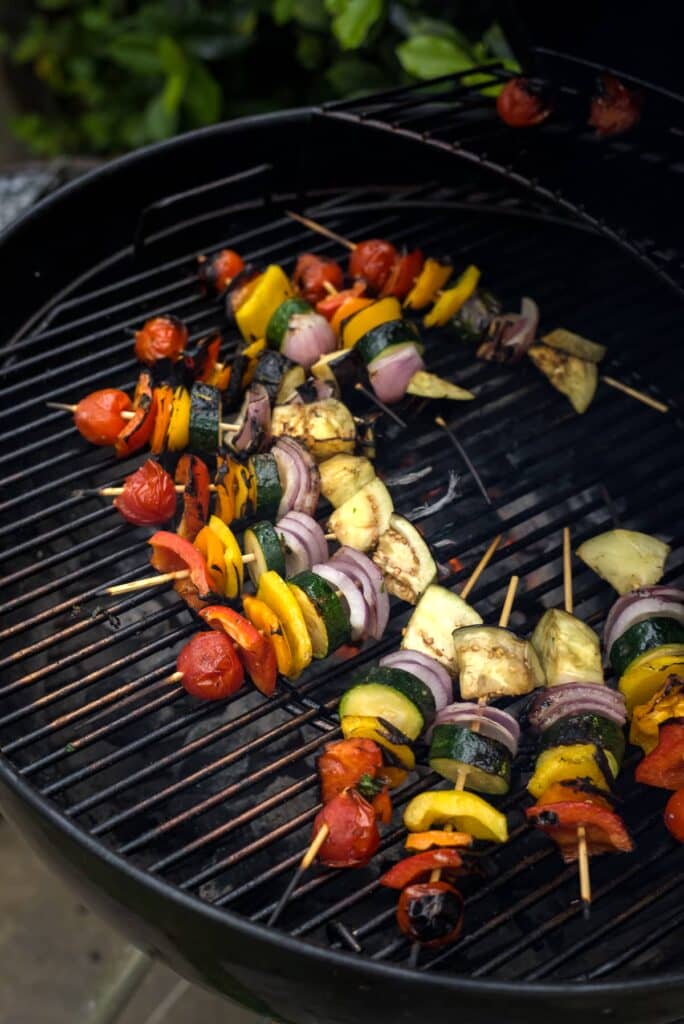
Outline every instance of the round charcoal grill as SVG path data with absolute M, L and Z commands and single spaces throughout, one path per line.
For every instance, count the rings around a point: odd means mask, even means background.
M 580 418 L 528 363 L 510 369 L 480 363 L 447 333 L 429 338 L 428 367 L 476 391 L 476 403 L 428 408 L 414 399 L 398 409 L 410 427 L 381 423 L 378 462 L 400 512 L 417 518 L 441 563 L 458 556 L 463 566 L 448 583 L 459 586 L 496 532 L 508 538 L 472 596 L 486 620 L 495 618 L 511 573 L 522 577 L 512 628 L 527 633 L 545 608 L 561 603 L 561 528 L 571 525 L 574 544 L 614 524 L 660 534 L 673 545 L 666 580 L 684 577 L 681 333 L 683 283 L 675 236 L 683 119 L 680 99 L 649 88 L 643 125 L 629 137 L 599 144 L 581 125 L 587 66 L 541 52 L 537 66 L 561 85 L 558 115 L 540 131 L 511 134 L 496 121 L 490 101 L 452 76 L 435 86 L 402 89 L 366 100 L 217 126 L 117 160 L 44 201 L 4 235 L 2 506 L 0 793 L 3 812 L 87 899 L 139 943 L 185 974 L 269 1015 L 314 1022 L 420 1019 L 456 1011 L 463 1020 L 521 1021 L 619 1015 L 621 1021 L 671 1022 L 681 1015 L 684 858 L 662 825 L 663 792 L 633 785 L 634 751 L 620 778 L 624 816 L 637 841 L 634 855 L 594 859 L 592 922 L 581 919 L 575 868 L 563 866 L 553 845 L 524 825 L 526 757 L 522 756 L 507 800 L 511 841 L 487 858 L 482 877 L 465 879 L 466 925 L 460 942 L 445 951 L 423 952 L 416 966 L 394 924 L 395 895 L 376 885 L 382 867 L 403 849 L 399 813 L 374 864 L 355 872 L 313 870 L 298 886 L 275 929 L 264 925 L 308 841 L 318 804 L 314 755 L 337 730 L 335 704 L 356 668 L 396 646 L 410 609 L 395 601 L 386 637 L 349 662 L 337 655 L 311 667 L 295 686 L 282 681 L 272 701 L 246 689 L 226 704 L 200 706 L 165 680 L 196 621 L 168 587 L 104 600 L 100 588 L 147 573 L 146 532 L 129 527 L 89 489 L 121 480 L 142 459 L 121 464 L 81 441 L 65 415 L 45 410 L 45 400 L 72 402 L 98 386 L 132 387 L 135 377 L 130 331 L 150 314 L 169 311 L 187 320 L 194 340 L 221 323 L 221 305 L 198 294 L 195 254 L 229 243 L 250 260 L 291 262 L 304 248 L 341 257 L 340 248 L 293 223 L 283 211 L 295 207 L 353 239 L 377 235 L 477 264 L 509 309 L 526 293 L 538 300 L 545 329 L 562 324 L 610 346 L 603 370 L 671 405 L 666 416 L 602 384 L 589 411 Z M 574 578 L 577 613 L 598 628 L 612 597 L 609 588 L 578 564 Z M 440 410 L 456 429 L 493 499 L 488 507 L 433 417 Z M 398 812 L 413 794 L 437 781 L 425 773 L 398 796 Z M 430 509 L 452 481 L 453 500 Z

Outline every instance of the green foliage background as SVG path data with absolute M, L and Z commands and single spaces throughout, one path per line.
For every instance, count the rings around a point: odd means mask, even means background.
M 35 153 L 46 156 L 68 153 L 108 154 L 125 150 L 225 118 L 339 97 L 463 70 L 496 57 L 515 67 L 504 36 L 487 3 L 435 4 L 404 0 L 255 0 L 148 0 L 139 4 L 121 0 L 35 0 L 3 19 L 1 44 L 10 80 L 27 111 L 13 121 L 12 129 Z

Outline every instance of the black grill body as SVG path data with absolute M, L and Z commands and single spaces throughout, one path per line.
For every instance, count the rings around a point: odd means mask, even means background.
M 254 259 L 290 262 L 302 249 L 340 254 L 333 244 L 293 226 L 282 211 L 297 207 L 353 239 L 376 234 L 477 263 L 509 309 L 525 293 L 538 299 L 545 328 L 564 324 L 610 345 L 605 371 L 673 405 L 666 417 L 603 386 L 589 412 L 580 419 L 531 367 L 496 368 L 475 362 L 471 351 L 443 335 L 428 350 L 429 367 L 475 389 L 478 402 L 446 410 L 488 486 L 494 504 L 487 508 L 427 409 L 414 402 L 401 409 L 411 431 L 383 425 L 379 463 L 404 514 L 444 493 L 449 470 L 461 474 L 455 501 L 420 520 L 441 561 L 457 555 L 465 566 L 449 583 L 462 582 L 493 535 L 503 529 L 509 540 L 472 597 L 486 620 L 495 618 L 511 572 L 523 578 L 512 627 L 526 633 L 544 609 L 561 602 L 560 530 L 570 524 L 575 543 L 614 524 L 660 533 L 673 544 L 667 580 L 683 577 L 681 369 L 677 338 L 682 311 L 677 257 L 660 242 L 671 227 L 662 210 L 648 238 L 623 235 L 557 192 L 563 184 L 576 189 L 578 163 L 597 176 L 584 192 L 599 203 L 614 149 L 593 152 L 591 139 L 569 134 L 549 156 L 543 139 L 508 138 L 508 160 L 489 106 L 454 80 L 449 128 L 469 144 L 396 129 L 417 102 L 415 92 L 354 107 L 300 111 L 219 126 L 122 158 L 43 202 L 3 237 L 6 296 L 3 332 L 5 497 L 0 508 L 3 545 L 0 793 L 3 811 L 95 907 L 139 943 L 193 979 L 272 1016 L 300 1022 L 387 1021 L 456 1012 L 466 1021 L 602 1018 L 670 1023 L 682 1014 L 682 852 L 662 827 L 663 794 L 634 787 L 632 755 L 621 778 L 625 817 L 637 840 L 636 854 L 593 861 L 595 908 L 589 927 L 580 918 L 575 870 L 563 867 L 551 845 L 523 825 L 525 755 L 506 802 L 512 841 L 494 854 L 492 875 L 465 883 L 467 926 L 457 947 L 408 966 L 409 948 L 394 928 L 394 896 L 376 886 L 381 867 L 401 851 L 402 829 L 390 830 L 377 863 L 360 872 L 313 872 L 299 887 L 275 930 L 263 925 L 306 845 L 318 801 L 312 759 L 337 728 L 333 707 L 355 667 L 395 647 L 410 610 L 396 603 L 386 638 L 351 663 L 329 658 L 267 704 L 255 693 L 242 693 L 222 707 L 199 707 L 165 682 L 181 644 L 197 626 L 169 589 L 103 603 L 98 588 L 144 572 L 146 533 L 126 527 L 100 498 L 72 491 L 115 481 L 134 468 L 84 444 L 60 413 L 44 413 L 44 400 L 74 401 L 93 388 L 133 382 L 130 328 L 157 310 L 177 311 L 198 338 L 221 320 L 220 307 L 199 296 L 194 277 L 194 254 L 227 243 Z M 598 627 L 612 598 L 608 588 L 579 566 L 575 578 L 576 613 Z M 534 149 L 547 153 L 543 179 L 512 170 L 534 160 Z M 432 92 L 418 109 L 423 118 L 445 117 Z M 363 952 L 347 952 L 335 922 L 352 931 Z M 424 775 L 399 798 L 399 805 L 436 780 Z M 481 151 L 499 145 L 496 162 Z

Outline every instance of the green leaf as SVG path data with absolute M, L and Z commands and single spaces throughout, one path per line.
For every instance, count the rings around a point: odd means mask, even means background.
M 168 75 L 178 74 L 176 75 L 185 74 L 187 70 L 187 62 L 185 54 L 183 50 L 171 36 L 166 35 L 161 37 L 157 44 L 157 52 L 161 66 Z
M 160 74 L 163 69 L 156 38 L 151 36 L 138 33 L 123 33 L 114 38 L 107 48 L 108 57 L 117 65 L 136 74 L 149 75 Z
M 271 10 L 271 14 L 274 21 L 277 25 L 283 25 L 290 21 L 294 16 L 294 0 L 274 0 Z
M 515 60 L 514 54 L 500 24 L 494 21 L 483 34 L 482 41 L 488 52 L 491 56 L 497 57 L 511 61 Z
M 293 0 L 292 7 L 292 19 L 305 28 L 313 30 L 327 31 L 329 27 L 329 20 L 324 5 L 323 0 Z
M 188 114 L 192 127 L 215 123 L 221 116 L 222 95 L 220 85 L 206 67 L 199 62 L 193 62 L 191 66 L 182 107 Z
M 326 49 L 324 41 L 319 34 L 307 32 L 301 32 L 297 41 L 296 50 L 296 55 L 298 63 L 307 70 L 312 71 L 320 67 L 324 60 L 326 53 Z
M 359 48 L 366 40 L 370 30 L 383 14 L 383 0 L 326 0 L 326 10 L 333 15 L 332 30 L 342 49 L 348 50 Z
M 334 62 L 325 74 L 326 81 L 330 84 L 336 96 L 346 96 L 369 92 L 387 86 L 388 82 L 381 69 L 373 62 L 354 55 L 347 55 Z
M 454 41 L 430 35 L 417 35 L 399 45 L 396 50 L 398 58 L 403 68 L 412 76 L 422 79 L 427 79 L 464 71 L 474 66 L 473 57 Z
M 178 111 L 168 111 L 163 92 L 151 100 L 145 108 L 144 117 L 144 126 L 147 139 L 151 141 L 159 141 L 172 135 L 176 132 L 178 123 Z

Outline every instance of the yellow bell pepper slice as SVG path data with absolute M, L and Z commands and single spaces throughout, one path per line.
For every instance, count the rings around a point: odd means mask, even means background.
M 243 519 L 252 515 L 256 508 L 256 482 L 249 464 L 244 464 L 236 460 L 232 460 L 230 472 L 234 497 L 234 514 L 236 519 Z
M 593 744 L 575 744 L 573 745 L 561 745 L 542 752 L 537 759 L 534 773 L 527 786 L 528 791 L 536 798 L 540 798 L 550 785 L 557 782 L 582 778 L 587 778 L 600 789 L 609 790 L 612 780 L 617 777 L 619 768 L 613 754 L 608 750 L 603 751 L 613 779 L 606 778 L 597 760 L 597 750 Z
M 417 310 L 426 307 L 434 298 L 436 294 L 448 281 L 454 269 L 451 264 L 443 264 L 432 258 L 428 258 L 425 262 L 423 268 L 414 285 L 404 301 L 404 306 Z
M 189 434 L 191 403 L 191 396 L 189 391 L 182 386 L 175 389 L 173 396 L 172 410 L 167 433 L 167 442 L 166 446 L 169 451 L 180 451 L 186 449 L 189 443 Z
M 244 569 L 242 552 L 232 531 L 217 515 L 211 515 L 208 526 L 216 535 L 222 543 L 224 551 L 225 582 L 224 591 L 226 597 L 235 598 L 241 594 L 244 582 Z
M 251 342 L 265 337 L 267 325 L 275 309 L 288 298 L 292 297 L 294 293 L 291 283 L 280 266 L 270 265 L 259 278 L 247 297 L 235 314 L 236 323 L 246 341 Z
M 351 297 L 345 300 L 334 313 L 330 322 L 331 327 L 338 338 L 340 336 L 342 323 L 360 310 L 373 304 L 373 300 L 369 298 L 359 296 L 357 297 Z
M 476 794 L 465 791 L 452 789 L 441 791 L 430 791 L 422 793 L 412 799 L 405 808 L 404 823 L 409 832 L 424 832 L 430 830 L 433 825 L 451 825 L 455 831 L 465 833 L 477 839 L 502 843 L 508 841 L 508 829 L 506 816 Z
M 292 672 L 292 653 L 282 625 L 276 614 L 262 601 L 246 594 L 243 598 L 243 609 L 246 617 L 254 625 L 256 629 L 269 639 L 273 646 L 276 658 L 278 670 L 282 675 L 290 676 Z
M 194 546 L 203 556 L 207 564 L 209 574 L 212 580 L 214 592 L 224 596 L 226 588 L 226 578 L 224 546 L 220 538 L 208 523 L 200 530 L 194 541 Z
M 341 723 L 344 739 L 357 738 L 364 738 L 372 740 L 392 754 L 404 768 L 412 771 L 415 767 L 415 755 L 409 745 L 393 742 L 393 735 L 376 717 L 368 716 L 343 716 Z
M 242 386 L 244 390 L 252 381 L 258 364 L 258 358 L 268 345 L 264 338 L 260 338 L 249 345 L 242 351 L 241 355 L 247 358 L 247 365 L 243 373 L 242 380 Z
M 647 755 L 659 744 L 659 728 L 662 722 L 675 718 L 684 718 L 684 680 L 674 677 L 655 693 L 649 702 L 634 708 L 630 731 L 630 742 L 642 748 Z
M 360 338 L 372 329 L 384 323 L 398 319 L 402 317 L 401 305 L 398 299 L 390 296 L 380 299 L 361 309 L 342 322 L 341 327 L 341 333 L 342 347 L 346 349 L 353 348 Z
M 446 290 L 441 293 L 430 312 L 423 317 L 423 323 L 426 328 L 444 325 L 457 313 L 474 292 L 478 284 L 481 274 L 480 270 L 475 265 L 469 265 L 460 277 L 455 286 Z
M 628 715 L 632 714 L 634 708 L 648 703 L 651 699 L 665 684 L 669 675 L 674 674 L 684 675 L 684 644 L 670 644 L 653 648 L 632 661 L 619 681 L 619 688 L 625 698 Z
M 313 655 L 312 644 L 302 612 L 296 599 L 283 579 L 273 569 L 261 574 L 258 585 L 257 598 L 265 603 L 274 613 L 281 622 L 292 653 L 292 667 L 288 678 L 296 679 L 311 662 Z

